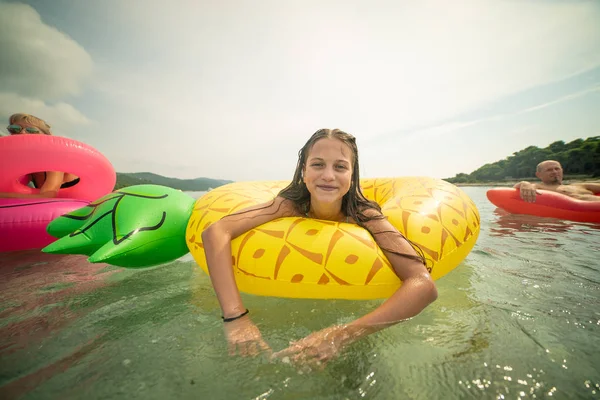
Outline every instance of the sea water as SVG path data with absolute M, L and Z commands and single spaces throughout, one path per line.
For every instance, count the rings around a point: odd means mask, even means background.
M 439 299 L 418 316 L 359 341 L 321 370 L 307 371 L 282 362 L 272 362 L 265 356 L 250 358 L 228 356 L 219 307 L 208 277 L 196 266 L 190 255 L 168 264 L 136 271 L 99 264 L 89 264 L 83 256 L 42 254 L 38 251 L 0 253 L 0 399 L 437 399 L 555 399 L 600 398 L 600 227 L 596 225 L 503 214 L 487 201 L 484 187 L 463 188 L 478 205 L 481 216 L 481 234 L 473 251 L 459 267 L 437 282 Z M 267 343 L 276 351 L 320 328 L 347 322 L 376 308 L 382 301 L 306 300 L 270 298 L 243 295 L 244 302 Z

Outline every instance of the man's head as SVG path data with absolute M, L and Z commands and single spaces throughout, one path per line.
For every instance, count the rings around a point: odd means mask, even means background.
M 559 162 L 552 160 L 547 160 L 542 162 L 537 165 L 536 176 L 545 184 L 562 184 L 563 176 L 563 170 L 561 165 Z

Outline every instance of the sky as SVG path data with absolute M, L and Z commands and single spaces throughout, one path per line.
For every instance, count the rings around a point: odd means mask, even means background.
M 425 176 L 447 178 L 502 159 L 530 145 L 544 147 L 555 141 L 600 136 L 600 2 L 593 0 L 408 0 L 403 2 L 382 0 L 238 0 L 208 1 L 194 0 L 12 1 L 0 0 L 0 119 L 8 122 L 8 116 L 19 111 L 46 119 L 55 134 L 82 141 L 101 151 L 119 172 L 152 172 L 176 178 L 206 177 L 239 181 L 292 179 L 299 149 L 318 128 L 338 128 L 355 135 L 359 149 L 361 177 Z

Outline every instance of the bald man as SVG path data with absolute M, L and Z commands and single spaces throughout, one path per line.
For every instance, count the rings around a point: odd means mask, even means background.
M 563 175 L 563 169 L 559 162 L 552 160 L 547 160 L 537 164 L 536 175 L 542 182 L 534 184 L 529 182 L 523 181 L 513 186 L 520 189 L 520 195 L 523 200 L 527 202 L 535 202 L 536 195 L 542 195 L 536 190 L 545 190 L 557 192 L 580 200 L 600 202 L 600 197 L 594 195 L 600 192 L 600 183 L 578 183 L 567 185 L 562 185 Z

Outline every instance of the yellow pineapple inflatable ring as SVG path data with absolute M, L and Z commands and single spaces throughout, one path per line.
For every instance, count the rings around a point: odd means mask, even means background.
M 234 274 L 240 291 L 257 295 L 299 298 L 318 298 L 371 299 L 389 297 L 402 285 L 386 257 L 367 230 L 354 224 L 326 221 L 297 217 L 288 217 L 271 221 L 247 232 L 232 241 L 232 251 Z M 473 248 L 480 230 L 480 217 L 475 204 L 460 188 L 441 180 L 420 177 L 361 179 L 361 187 L 366 197 L 378 203 L 390 222 L 404 235 L 423 250 L 432 279 L 438 279 L 457 267 Z M 186 230 L 186 239 L 192 255 L 203 270 L 208 273 L 201 233 L 206 228 L 223 217 L 248 207 L 272 200 L 290 181 L 232 183 L 213 190 L 197 200 Z

